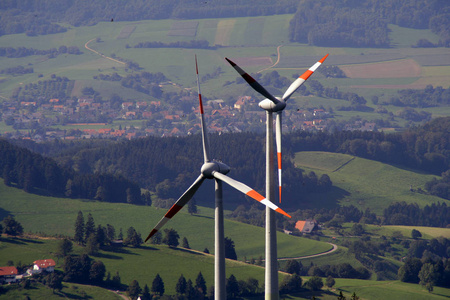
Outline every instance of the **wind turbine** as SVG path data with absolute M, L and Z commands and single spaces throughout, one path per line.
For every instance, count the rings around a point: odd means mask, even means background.
M 286 102 L 291 96 L 314 72 L 325 60 L 328 56 L 328 53 L 292 83 L 281 98 L 275 97 L 271 94 L 252 77 L 236 64 L 227 58 L 225 58 L 230 64 L 244 79 L 253 89 L 266 98 L 259 103 L 259 107 L 266 111 L 266 199 L 273 202 L 274 196 L 274 178 L 273 161 L 274 157 L 273 140 L 273 113 L 276 112 L 276 139 L 278 166 L 278 176 L 279 198 L 281 204 L 281 192 L 282 188 L 281 179 L 282 168 L 281 159 L 282 112 L 286 106 Z M 265 292 L 265 299 L 279 299 L 278 284 L 278 271 L 277 256 L 276 233 L 276 222 L 274 213 L 270 209 L 266 209 L 266 245 Z
M 204 113 L 199 81 L 197 57 L 195 57 L 199 101 L 201 121 L 202 138 L 204 162 L 201 168 L 199 177 L 194 182 L 175 203 L 149 234 L 145 241 L 146 242 L 155 234 L 192 198 L 205 179 L 215 179 L 215 300 L 221 300 L 226 299 L 225 280 L 225 256 L 224 237 L 222 187 L 222 182 L 224 182 L 246 195 L 256 200 L 265 205 L 271 210 L 278 212 L 290 218 L 290 215 L 248 186 L 225 175 L 231 170 L 228 166 L 222 162 L 210 159 L 209 152 L 209 146 L 206 125 L 205 127 Z

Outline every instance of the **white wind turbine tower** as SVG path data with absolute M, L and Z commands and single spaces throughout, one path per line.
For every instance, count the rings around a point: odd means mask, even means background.
M 252 88 L 266 98 L 259 103 L 259 107 L 266 111 L 266 200 L 273 201 L 275 197 L 274 186 L 274 173 L 273 162 L 274 158 L 273 137 L 273 113 L 276 112 L 276 138 L 278 165 L 279 198 L 281 203 L 281 146 L 282 124 L 282 112 L 286 106 L 286 102 L 290 97 L 314 72 L 325 60 L 329 56 L 327 54 L 292 83 L 281 98 L 272 95 L 252 77 L 232 61 L 227 58 L 225 58 L 231 65 L 245 80 Z M 277 242 L 276 241 L 276 222 L 274 213 L 270 209 L 266 209 L 266 242 L 265 265 L 265 299 L 279 299 L 278 282 Z
M 146 242 L 168 222 L 194 195 L 202 183 L 206 179 L 215 179 L 215 300 L 225 300 L 226 296 L 225 281 L 226 281 L 225 270 L 224 235 L 223 214 L 222 191 L 222 181 L 226 183 L 246 195 L 260 202 L 270 209 L 282 214 L 290 218 L 290 216 L 280 208 L 246 185 L 233 179 L 226 175 L 231 170 L 228 166 L 221 162 L 215 160 L 211 160 L 209 154 L 209 146 L 206 126 L 205 125 L 204 114 L 198 74 L 197 58 L 195 56 L 199 102 L 201 118 L 202 138 L 204 162 L 201 168 L 199 177 L 194 182 L 184 193 L 168 211 L 149 234 L 145 241 Z

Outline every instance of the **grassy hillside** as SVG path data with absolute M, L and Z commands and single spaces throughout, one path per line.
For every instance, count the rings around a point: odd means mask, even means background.
M 113 291 L 107 290 L 99 287 L 67 283 L 63 283 L 63 289 L 59 292 L 55 291 L 55 293 L 49 288 L 41 284 L 32 284 L 31 288 L 27 289 L 15 289 L 14 285 L 9 286 L 6 288 L 6 292 L 0 295 L 0 300 L 21 299 L 28 299 L 27 296 L 31 299 L 39 299 L 58 300 L 63 298 L 70 299 L 84 299 L 84 298 L 100 300 L 117 300 L 124 299 Z
M 73 236 L 75 220 L 79 209 L 83 212 L 85 220 L 90 212 L 94 218 L 95 223 L 103 225 L 110 224 L 115 227 L 117 233 L 121 227 L 125 236 L 128 228 L 132 226 L 145 237 L 161 218 L 167 210 L 124 204 L 117 204 L 92 201 L 45 197 L 26 193 L 21 190 L 7 187 L 1 181 L 0 186 L 0 219 L 12 213 L 23 226 L 25 232 L 42 233 L 50 235 L 58 235 Z M 187 237 L 191 248 L 202 251 L 206 246 L 212 254 L 214 250 L 214 210 L 201 207 L 198 215 L 191 216 L 186 210 L 182 210 L 165 228 L 173 227 L 179 234 L 181 238 Z M 265 230 L 262 228 L 248 225 L 233 221 L 225 220 L 225 235 L 231 238 L 235 243 L 238 259 L 264 256 Z M 278 232 L 278 257 L 295 257 L 324 252 L 332 248 L 329 244 L 308 239 L 291 236 Z
M 445 202 L 449 205 L 450 201 L 434 196 L 419 193 L 410 191 L 410 187 L 416 190 L 420 188 L 424 191 L 424 184 L 435 176 L 416 172 L 374 161 L 342 154 L 335 153 L 315 152 L 298 152 L 295 156 L 295 163 L 297 167 L 302 168 L 308 171 L 312 170 L 318 174 L 325 173 L 329 175 L 335 188 L 330 192 L 323 195 L 319 194 L 312 198 L 311 205 L 317 207 L 332 206 L 338 203 L 342 205 L 354 205 L 362 210 L 369 208 L 378 214 L 382 213 L 384 208 L 388 207 L 391 203 L 399 201 L 404 201 L 408 203 L 418 203 L 421 207 L 434 202 Z
M 134 279 L 138 280 L 142 288 L 146 283 L 150 288 L 154 278 L 158 272 L 164 281 L 166 292 L 170 294 L 175 294 L 175 285 L 181 274 L 195 282 L 197 275 L 201 271 L 208 286 L 213 285 L 214 279 L 214 256 L 191 252 L 181 249 L 173 249 L 166 246 L 152 246 L 138 248 L 123 248 L 118 252 L 109 252 L 101 251 L 99 255 L 91 258 L 100 260 L 104 263 L 107 270 L 113 275 L 119 270 L 121 282 L 128 285 Z M 15 239 L 1 238 L 0 243 L 0 265 L 4 266 L 10 260 L 16 263 L 31 264 L 34 260 L 52 258 L 57 262 L 57 268 L 62 269 L 63 261 L 54 256 L 57 248 L 58 240 L 45 240 Z M 227 276 L 233 274 L 240 280 L 245 280 L 250 277 L 256 278 L 262 283 L 264 279 L 264 268 L 233 261 L 226 261 Z M 74 245 L 74 253 L 81 254 L 84 250 L 80 246 Z

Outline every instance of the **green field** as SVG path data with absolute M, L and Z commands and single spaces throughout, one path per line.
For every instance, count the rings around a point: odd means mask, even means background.
M 10 213 L 23 225 L 25 232 L 38 233 L 50 235 L 58 235 L 73 236 L 75 220 L 79 209 L 83 212 L 85 219 L 90 212 L 94 218 L 95 223 L 103 225 L 110 224 L 116 228 L 116 233 L 121 227 L 125 235 L 128 228 L 132 226 L 145 237 L 165 213 L 167 209 L 162 209 L 124 204 L 105 203 L 93 201 L 45 197 L 26 193 L 21 190 L 7 187 L 1 181 L 0 186 L 0 219 Z M 165 228 L 173 227 L 179 234 L 181 238 L 186 237 L 191 247 L 202 252 L 205 247 L 214 253 L 214 210 L 201 207 L 198 214 L 192 216 L 185 211 L 181 211 Z M 235 243 L 238 259 L 264 257 L 265 229 L 229 220 L 225 220 L 225 235 L 231 238 Z M 329 244 L 308 239 L 291 236 L 278 232 L 278 256 L 281 258 L 296 257 L 325 252 L 332 248 Z
M 118 252 L 109 252 L 101 251 L 99 255 L 91 258 L 100 260 L 105 264 L 107 271 L 114 275 L 118 270 L 123 284 L 128 284 L 134 279 L 138 280 L 142 288 L 146 284 L 150 287 L 155 276 L 159 273 L 164 280 L 167 293 L 175 295 L 175 285 L 181 274 L 194 282 L 199 272 L 203 274 L 208 286 L 213 285 L 214 279 L 214 256 L 187 251 L 183 249 L 175 249 L 164 246 L 156 246 L 152 245 L 139 248 L 123 248 Z M 11 260 L 16 263 L 31 264 L 34 260 L 52 258 L 57 262 L 57 268 L 62 269 L 63 260 L 57 258 L 54 254 L 57 248 L 58 240 L 3 239 L 0 242 L 0 265 L 4 265 Z M 262 283 L 264 279 L 264 268 L 258 267 L 235 261 L 227 261 L 227 278 L 233 273 L 240 281 L 252 277 L 257 279 Z M 74 244 L 76 254 L 82 254 L 83 248 Z
M 123 298 L 114 292 L 98 287 L 86 285 L 67 283 L 63 283 L 63 288 L 60 292 L 56 291 L 53 293 L 51 289 L 41 284 L 32 284 L 31 288 L 27 289 L 13 289 L 14 286 L 7 287 L 7 292 L 0 295 L 0 300 L 21 299 L 26 299 L 27 295 L 30 299 L 57 300 L 62 298 L 69 299 L 84 299 L 109 300 L 119 300 Z
M 256 57 L 270 57 L 276 62 L 276 47 L 282 44 L 280 65 L 273 68 L 288 77 L 313 64 L 318 56 L 330 53 L 327 64 L 339 65 L 356 64 L 367 64 L 376 61 L 388 61 L 401 58 L 410 58 L 416 61 L 422 66 L 439 66 L 449 54 L 448 49 L 442 48 L 423 49 L 409 47 L 419 39 L 425 37 L 434 42 L 438 37 L 427 30 L 408 29 L 390 25 L 393 47 L 388 49 L 352 48 L 323 48 L 288 42 L 288 27 L 292 14 L 272 16 L 224 19 L 205 19 L 185 21 L 175 20 L 150 20 L 131 22 L 100 22 L 94 26 L 82 27 L 70 27 L 67 32 L 58 34 L 30 37 L 23 34 L 0 36 L 0 44 L 11 47 L 26 47 L 40 49 L 57 48 L 62 45 L 76 46 L 84 53 L 80 55 L 61 55 L 49 60 L 46 56 L 31 56 L 20 58 L 0 58 L 0 65 L 4 68 L 22 65 L 34 67 L 34 73 L 15 77 L 7 76 L 0 84 L 1 96 L 7 97 L 20 83 L 24 84 L 48 78 L 52 74 L 64 76 L 74 80 L 82 80 L 83 85 L 97 87 L 107 97 L 113 93 L 124 93 L 119 84 L 104 89 L 92 80 L 92 76 L 102 73 L 107 74 L 117 72 L 122 75 L 127 74 L 124 65 L 110 60 L 86 49 L 84 44 L 93 39 L 89 44 L 90 48 L 106 56 L 127 59 L 137 62 L 146 72 L 162 72 L 176 83 L 184 87 L 195 86 L 193 54 L 198 54 L 202 74 L 213 73 L 219 66 L 223 72 L 219 78 L 211 80 L 211 88 L 205 83 L 204 94 L 211 98 L 229 95 L 229 91 L 216 88 L 228 80 L 233 81 L 236 77 L 235 71 L 227 65 L 223 58 Z M 420 77 L 412 80 L 407 76 L 394 79 L 399 82 L 374 79 L 367 81 L 368 85 L 410 84 L 419 81 L 448 85 L 450 74 L 450 66 L 442 66 L 437 69 L 423 71 Z M 223 40 L 226 46 L 215 49 L 133 48 L 139 42 L 154 41 L 166 43 L 195 40 L 207 40 L 212 46 L 218 40 Z M 198 27 L 195 36 L 181 34 L 177 35 L 170 35 L 172 25 L 184 22 L 198 22 Z M 353 86 L 355 77 L 333 81 L 335 86 Z M 256 72 L 268 66 L 254 66 L 245 67 L 248 72 Z M 129 97 L 147 99 L 147 95 L 129 91 Z M 130 33 L 122 34 L 130 28 L 136 28 Z M 37 78 L 38 74 L 43 74 L 43 78 Z M 218 80 L 221 84 L 213 82 Z
M 423 191 L 425 183 L 436 176 L 416 172 L 374 161 L 344 154 L 321 152 L 297 152 L 294 161 L 297 167 L 320 174 L 325 173 L 329 175 L 335 189 L 327 193 L 314 195 L 311 202 L 317 207 L 332 206 L 338 203 L 342 205 L 354 205 L 361 210 L 368 208 L 380 215 L 384 208 L 388 207 L 391 203 L 404 201 L 408 203 L 416 203 L 422 207 L 428 204 L 439 202 L 450 203 L 450 201 L 434 196 L 409 191 L 411 187 L 416 190 L 420 187 Z

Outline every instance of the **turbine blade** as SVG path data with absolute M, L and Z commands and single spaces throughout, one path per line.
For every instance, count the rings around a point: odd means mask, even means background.
M 294 92 L 311 76 L 314 72 L 325 60 L 328 56 L 330 54 L 326 54 L 322 59 L 317 62 L 298 78 L 293 82 L 283 95 L 282 100 L 287 101 Z
M 196 180 L 175 203 L 158 223 L 153 229 L 144 241 L 146 242 L 155 234 L 159 231 L 161 227 L 165 225 L 174 215 L 180 211 L 187 202 L 191 199 L 202 183 L 205 178 L 202 174 Z
M 277 151 L 278 171 L 278 176 L 279 196 L 279 201 L 281 204 L 282 184 L 282 152 L 281 148 L 282 130 L 282 111 L 278 111 L 276 115 L 276 145 Z
M 256 200 L 265 205 L 273 210 L 290 218 L 292 217 L 280 208 L 260 194 L 248 186 L 225 175 L 218 172 L 214 172 L 213 175 L 215 178 L 221 180 L 236 189 L 248 196 Z
M 205 163 L 210 161 L 209 158 L 209 144 L 208 139 L 207 130 L 204 118 L 204 112 L 203 108 L 202 97 L 200 88 L 199 77 L 198 67 L 197 60 L 197 56 L 195 55 L 196 70 L 197 82 L 198 93 L 201 122 L 202 134 L 203 151 L 204 157 L 204 161 Z
M 277 99 L 272 95 L 262 86 L 252 77 L 232 61 L 227 58 L 225 58 L 230 64 L 244 79 L 253 89 L 265 97 L 269 99 L 275 103 L 276 104 L 280 101 Z

